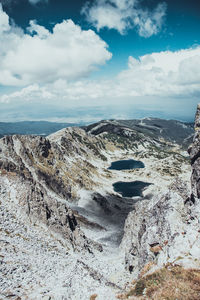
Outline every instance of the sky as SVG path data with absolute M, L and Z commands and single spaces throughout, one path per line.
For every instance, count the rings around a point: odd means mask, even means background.
M 104 119 L 128 119 L 148 117 L 156 117 L 193 122 L 197 104 L 200 100 L 200 0 L 91 0 L 87 1 L 79 0 L 0 0 L 0 121 L 46 120 L 60 122 L 92 122 Z

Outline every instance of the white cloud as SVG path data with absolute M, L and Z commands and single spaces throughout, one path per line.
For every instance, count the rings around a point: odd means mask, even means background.
M 136 16 L 135 17 L 133 13 L 133 21 L 134 25 L 138 27 L 138 32 L 140 36 L 147 38 L 153 35 L 154 35 L 158 34 L 162 27 L 164 18 L 166 13 L 166 5 L 165 3 L 161 3 L 160 2 L 153 12 L 151 12 L 147 10 L 137 10 Z
M 36 20 L 32 20 L 29 22 L 30 26 L 26 29 L 32 34 L 36 33 L 39 38 L 42 39 L 48 38 L 50 36 L 50 32 L 44 27 L 37 24 Z
M 9 22 L 9 18 L 7 14 L 4 11 L 3 13 L 2 5 L 0 2 L 0 34 L 1 34 L 9 30 L 10 28 Z
M 156 34 L 161 30 L 166 12 L 166 3 L 161 3 L 152 11 L 139 7 L 139 0 L 95 0 L 91 7 L 88 2 L 83 8 L 82 12 L 86 17 L 88 21 L 96 27 L 98 31 L 103 28 L 114 29 L 118 30 L 122 35 L 129 29 L 134 27 L 138 30 L 139 35 L 146 38 Z
M 0 85 L 23 86 L 17 91 L 0 96 L 1 112 L 9 106 L 11 111 L 14 107 L 36 107 L 40 110 L 40 104 L 44 107 L 52 106 L 57 107 L 61 110 L 68 107 L 95 106 L 104 107 L 108 104 L 114 105 L 119 104 L 125 107 L 127 103 L 137 102 L 137 108 L 145 101 L 145 107 L 155 99 L 160 99 L 156 103 L 156 107 L 163 103 L 163 98 L 171 100 L 171 104 L 183 100 L 196 99 L 200 94 L 200 46 L 173 52 L 169 51 L 148 54 L 137 58 L 129 57 L 127 68 L 114 77 L 107 80 L 91 80 L 86 77 L 96 66 L 104 64 L 111 56 L 107 49 L 106 43 L 92 30 L 84 31 L 70 20 L 55 25 L 52 32 L 39 25 L 32 19 L 26 33 L 20 28 L 9 25 L 9 18 L 0 5 Z M 125 9 L 130 1 L 121 0 L 116 2 L 118 8 Z M 154 19 L 159 21 L 162 10 L 158 7 L 154 12 Z M 143 22 L 144 31 L 150 32 L 151 24 Z M 118 28 L 123 32 L 123 26 Z M 141 25 L 139 30 L 143 30 Z
M 55 25 L 52 32 L 48 31 L 45 27 L 39 25 L 34 21 L 30 21 L 30 25 L 27 29 L 27 34 L 18 28 L 9 25 L 9 18 L 0 5 L 0 20 L 1 24 L 0 39 L 0 84 L 5 85 L 26 85 L 36 83 L 40 83 L 53 82 L 59 78 L 70 79 L 76 79 L 87 75 L 99 65 L 103 65 L 106 61 L 110 59 L 112 55 L 107 49 L 107 45 L 94 31 L 90 30 L 84 31 L 79 26 L 74 24 L 72 20 L 65 20 L 61 23 Z
M 145 55 L 136 60 L 132 57 L 129 57 L 129 68 L 121 72 L 118 77 L 120 83 L 123 88 L 133 92 L 137 95 L 153 95 L 176 96 L 191 95 L 197 92 L 200 92 L 200 46 L 195 48 L 187 49 L 174 52 L 170 51 L 166 51 Z
M 98 80 L 82 79 L 75 82 L 58 79 L 52 84 L 39 85 L 37 84 L 28 86 L 20 91 L 6 95 L 0 96 L 0 103 L 23 101 L 28 102 L 40 101 L 48 103 L 58 103 L 58 105 L 79 106 L 84 104 L 85 106 L 96 105 L 105 105 L 112 101 L 113 104 L 129 101 L 135 97 L 160 97 L 160 99 L 167 97 L 180 97 L 188 97 L 189 100 L 196 95 L 200 95 L 200 45 L 199 47 L 182 50 L 174 52 L 168 51 L 148 54 L 138 58 L 129 57 L 127 69 L 121 72 L 115 77 L 109 80 Z

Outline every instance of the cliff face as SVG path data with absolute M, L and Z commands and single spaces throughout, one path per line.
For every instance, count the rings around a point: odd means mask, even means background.
M 200 225 L 198 222 L 198 210 L 200 213 L 200 207 L 196 208 L 196 212 L 191 214 L 191 206 L 185 205 L 184 202 L 187 198 L 189 193 L 185 188 L 183 184 L 179 179 L 172 184 L 168 193 L 156 196 L 150 201 L 145 200 L 140 202 L 135 206 L 135 210 L 128 215 L 125 226 L 125 232 L 121 246 L 125 251 L 125 257 L 126 268 L 136 276 L 137 276 L 144 267 L 150 262 L 159 267 L 168 262 L 175 262 L 185 266 L 196 267 L 200 267 L 199 261 L 200 257 L 199 249 L 200 245 L 200 232 L 199 234 Z
M 83 186 L 88 186 L 92 185 L 92 180 L 87 180 L 86 174 L 81 175 L 82 169 L 88 167 L 87 173 L 95 174 L 95 168 L 88 163 L 83 161 L 83 157 L 92 156 L 94 150 L 97 155 L 100 155 L 96 144 L 98 140 L 94 138 L 90 142 L 93 146 L 92 150 L 87 148 L 88 139 L 84 137 L 84 130 L 74 129 L 73 132 L 70 130 L 63 130 L 61 134 L 47 138 L 35 136 L 7 136 L 0 140 L 0 193 L 4 199 L 5 203 L 11 206 L 15 205 L 21 213 L 26 215 L 33 223 L 45 225 L 53 232 L 59 235 L 63 238 L 67 244 L 75 249 L 87 250 L 90 251 L 90 242 L 85 236 L 81 230 L 73 211 L 69 208 L 69 202 L 76 201 L 76 190 Z M 79 144 L 73 136 L 73 134 L 78 138 L 81 133 L 86 144 L 80 149 Z M 93 247 L 96 244 L 91 243 Z
M 189 148 L 189 152 L 191 160 L 192 170 L 192 175 L 191 179 L 192 191 L 191 199 L 194 203 L 195 199 L 200 199 L 200 154 L 200 103 L 197 108 L 196 116 L 195 121 L 195 133 L 193 143 L 191 147 Z
M 135 207 L 134 211 L 130 213 L 126 221 L 124 230 L 125 232 L 121 246 L 125 251 L 125 257 L 126 268 L 136 276 L 137 276 L 145 266 L 150 263 L 158 267 L 160 267 L 168 262 L 179 264 L 185 267 L 200 267 L 200 202 L 200 137 L 200 105 L 198 105 L 195 124 L 195 134 L 192 146 L 189 149 L 192 167 L 191 186 L 191 190 L 187 189 L 185 183 L 177 178 L 169 188 L 169 192 L 155 196 L 149 201 L 145 200 L 138 203 Z

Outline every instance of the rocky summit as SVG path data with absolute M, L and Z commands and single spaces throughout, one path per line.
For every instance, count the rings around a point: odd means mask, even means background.
M 154 299 L 143 294 L 128 294 L 130 283 L 142 276 L 152 273 L 168 265 L 196 269 L 200 269 L 200 186 L 199 182 L 200 166 L 200 106 L 198 106 L 194 132 L 191 124 L 171 120 L 151 119 L 134 120 L 130 121 L 108 120 L 80 128 L 76 127 L 65 128 L 46 137 L 34 135 L 11 135 L 0 138 L 0 250 L 0 299 L 55 299 L 78 300 L 97 299 L 106 300 L 131 298 Z M 113 189 L 117 182 L 125 183 L 142 182 L 145 186 L 139 196 L 124 197 L 122 192 Z M 140 161 L 144 167 L 140 168 L 115 169 L 110 167 L 114 161 Z M 196 298 L 180 298 L 184 299 L 198 299 Z

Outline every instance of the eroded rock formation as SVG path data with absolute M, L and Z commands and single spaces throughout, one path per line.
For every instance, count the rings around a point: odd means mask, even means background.
M 126 221 L 125 228 L 125 232 L 121 246 L 125 251 L 125 257 L 126 268 L 136 276 L 137 276 L 147 263 L 152 262 L 159 267 L 168 262 L 175 262 L 186 267 L 200 267 L 200 202 L 200 122 L 200 105 L 198 105 L 195 123 L 195 134 L 192 146 L 189 149 L 191 160 L 192 169 L 191 184 L 191 190 L 187 188 L 187 185 L 177 178 L 169 188 L 169 192 L 160 195 L 154 196 L 152 200 L 144 200 L 136 204 L 134 211 L 130 213 Z
M 193 143 L 189 149 L 190 159 L 191 157 L 192 173 L 191 182 L 192 188 L 192 192 L 191 199 L 194 203 L 195 199 L 200 199 L 200 154 L 200 103 L 197 108 L 196 116 L 195 121 L 195 133 Z
M 70 144 L 73 149 L 64 148 L 63 143 L 59 145 L 47 138 L 35 136 L 7 136 L 0 140 L 0 164 L 1 174 L 0 179 L 1 189 L 5 190 L 7 200 L 13 196 L 13 201 L 18 202 L 18 209 L 26 214 L 33 223 L 40 223 L 45 225 L 53 232 L 61 236 L 65 240 L 67 244 L 72 246 L 76 250 L 81 250 L 85 249 L 91 251 L 89 244 L 101 251 L 101 247 L 94 243 L 91 243 L 82 232 L 74 214 L 67 204 L 67 201 L 71 201 L 75 200 L 72 195 L 71 187 L 82 180 L 78 175 L 78 169 L 73 178 L 73 171 L 72 171 L 65 155 L 73 157 L 76 147 Z M 82 168 L 73 164 L 74 169 Z

